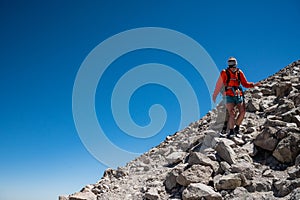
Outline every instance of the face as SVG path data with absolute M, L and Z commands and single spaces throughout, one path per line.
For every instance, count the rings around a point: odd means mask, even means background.
M 236 66 L 232 67 L 229 67 L 232 72 L 235 72 L 237 68 L 236 67 Z
M 229 60 L 228 63 L 228 65 L 231 70 L 231 71 L 235 72 L 236 70 L 237 63 L 236 60 Z

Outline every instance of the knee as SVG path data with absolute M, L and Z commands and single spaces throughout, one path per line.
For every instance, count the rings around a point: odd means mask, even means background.
M 234 109 L 228 111 L 230 117 L 233 118 L 235 117 L 235 113 Z
M 246 112 L 244 106 L 242 106 L 240 110 L 239 108 L 239 111 L 240 115 L 245 115 Z

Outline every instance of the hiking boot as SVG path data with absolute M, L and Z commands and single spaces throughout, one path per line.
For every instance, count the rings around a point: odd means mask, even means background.
M 240 138 L 241 136 L 241 135 L 239 131 L 239 126 L 235 126 L 234 131 L 235 135 Z
M 235 135 L 235 132 L 233 130 L 232 128 L 227 136 L 228 139 L 232 139 Z
M 220 133 L 220 137 L 226 137 L 226 129 L 223 129 Z

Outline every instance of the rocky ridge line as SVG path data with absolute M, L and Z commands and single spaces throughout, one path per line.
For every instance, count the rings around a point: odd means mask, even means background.
M 181 199 L 186 200 L 204 199 L 209 200 L 228 199 L 245 199 L 249 200 L 266 199 L 274 199 L 293 200 L 300 199 L 300 106 L 300 60 L 289 65 L 261 82 L 262 86 L 247 90 L 245 94 L 247 103 L 246 116 L 241 127 L 242 137 L 236 137 L 232 139 L 220 138 L 218 133 L 222 125 L 224 110 L 222 105 L 211 111 L 200 120 L 191 124 L 185 129 L 167 137 L 162 143 L 130 162 L 124 167 L 120 167 L 116 170 L 107 169 L 102 177 L 97 183 L 85 186 L 80 192 L 66 196 L 60 196 L 58 200 L 161 200 L 170 199 L 177 200 Z

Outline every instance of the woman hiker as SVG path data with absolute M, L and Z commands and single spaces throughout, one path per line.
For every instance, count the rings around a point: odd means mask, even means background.
M 226 108 L 229 114 L 228 124 L 229 128 L 229 133 L 226 137 L 231 138 L 238 134 L 239 134 L 239 127 L 244 119 L 245 113 L 245 104 L 244 97 L 241 85 L 246 88 L 250 88 L 261 85 L 258 83 L 248 82 L 244 74 L 241 70 L 237 68 L 237 61 L 235 57 L 230 57 L 227 62 L 228 62 L 228 67 L 221 72 L 219 77 L 212 97 L 214 102 L 216 102 L 217 95 L 221 92 L 222 93 Z M 235 107 L 237 107 L 239 114 L 235 121 Z

